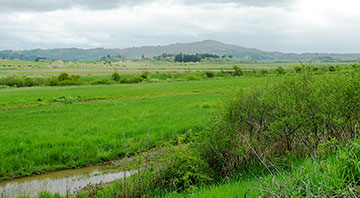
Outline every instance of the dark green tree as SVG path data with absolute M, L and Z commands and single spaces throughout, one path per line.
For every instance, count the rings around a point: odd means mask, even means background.
M 234 72 L 234 76 L 243 76 L 244 74 L 243 69 L 240 67 L 236 65 L 234 65 L 233 68 L 235 71 Z

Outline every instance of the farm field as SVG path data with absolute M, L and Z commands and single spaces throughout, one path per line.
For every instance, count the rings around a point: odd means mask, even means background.
M 183 133 L 189 130 L 199 130 L 205 126 L 210 118 L 210 114 L 223 99 L 242 88 L 269 82 L 272 78 L 262 77 L 264 78 L 240 78 L 200 81 L 172 82 L 145 83 L 126 85 L 116 85 L 48 87 L 14 88 L 0 89 L 1 108 L 0 113 L 0 160 L 0 175 L 2 179 L 42 173 L 47 171 L 85 166 L 123 157 L 123 156 L 146 150 L 153 147 L 163 141 L 170 140 L 174 135 Z
M 232 70 L 232 65 L 240 65 L 244 70 L 263 69 L 275 69 L 279 66 L 281 66 L 285 69 L 291 69 L 300 64 L 297 62 L 257 62 L 251 63 L 243 62 L 240 60 L 225 59 L 218 62 L 213 62 L 205 61 L 197 63 L 177 63 L 164 61 L 141 60 L 129 62 L 117 62 L 110 65 L 95 61 L 63 62 L 60 61 L 50 62 L 14 61 L 0 60 L 0 76 L 9 76 L 13 75 L 28 76 L 52 76 L 57 75 L 63 72 L 84 76 L 91 75 L 108 75 L 116 71 L 120 73 L 139 73 L 143 71 L 157 72 L 173 72 L 196 71 L 205 71 L 209 70 L 213 71 Z M 316 64 L 319 67 L 327 67 L 330 65 L 335 65 L 344 66 L 353 64 L 357 62 L 324 62 Z

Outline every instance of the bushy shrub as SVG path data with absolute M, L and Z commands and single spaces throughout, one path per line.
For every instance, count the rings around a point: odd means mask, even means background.
M 68 80 L 70 79 L 69 74 L 65 72 L 64 72 L 60 74 L 59 73 L 58 80 L 59 82 L 63 81 Z
M 324 76 L 313 78 L 308 74 L 303 74 L 295 78 L 289 78 L 271 85 L 249 89 L 240 93 L 235 100 L 231 100 L 212 128 L 205 137 L 208 145 L 203 146 L 204 150 L 204 156 L 219 175 L 229 175 L 242 164 L 251 163 L 260 159 L 266 159 L 283 156 L 290 152 L 297 157 L 316 153 L 319 143 L 336 137 L 341 143 L 355 136 L 356 127 L 360 120 L 360 79 L 358 73 L 351 75 Z
M 146 195 L 153 198 L 153 194 L 159 196 L 159 188 L 163 191 L 185 191 L 189 192 L 199 186 L 208 185 L 213 181 L 211 169 L 198 151 L 193 146 L 194 141 L 191 130 L 185 134 L 177 136 L 172 140 L 172 144 L 168 144 L 164 145 L 156 151 L 142 154 L 134 158 L 130 163 L 126 162 L 119 166 L 125 166 L 121 169 L 127 169 L 134 170 L 134 166 L 138 173 L 122 182 L 116 183 L 110 192 L 110 194 L 115 194 L 119 197 L 142 197 Z
M 263 76 L 264 76 L 268 74 L 268 71 L 265 69 L 260 69 L 259 73 Z
M 334 66 L 329 66 L 328 70 L 331 72 L 335 72 L 336 70 Z
M 24 80 L 24 86 L 29 87 L 33 86 L 37 86 L 40 85 L 40 82 L 36 80 L 33 78 L 25 77 Z
M 120 80 L 120 76 L 118 72 L 113 72 L 112 76 L 112 80 L 115 81 L 119 81 Z
M 151 73 L 147 71 L 146 71 L 142 73 L 141 76 L 144 80 L 145 78 L 145 80 L 150 78 Z
M 205 71 L 205 73 L 206 77 L 211 78 L 215 77 L 215 72 L 211 71 Z
M 72 75 L 62 78 L 61 76 L 63 74 L 60 74 L 60 75 L 58 78 L 59 81 L 58 85 L 62 86 L 73 85 L 80 85 L 84 83 L 80 80 L 80 76 L 78 75 Z M 59 79 L 65 79 L 60 81 Z
M 207 163 L 201 158 L 200 153 L 197 152 L 188 145 L 186 144 L 181 144 L 175 147 L 171 147 L 167 153 L 162 157 L 165 157 L 168 164 L 161 170 L 163 174 L 163 178 L 160 179 L 163 181 L 162 188 L 174 191 L 181 191 L 192 188 L 198 186 L 209 184 L 212 180 L 211 175 L 208 171 L 209 171 L 209 167 Z
M 59 84 L 58 78 L 56 77 L 51 77 L 47 79 L 46 85 L 49 86 L 58 86 Z
M 95 85 L 106 84 L 112 84 L 115 82 L 113 81 L 108 79 L 104 79 L 102 78 L 100 79 L 96 79 L 91 82 L 91 85 Z
M 233 68 L 235 71 L 234 72 L 234 76 L 243 76 L 244 74 L 243 69 L 240 67 L 236 65 L 234 65 Z
M 283 67 L 279 66 L 278 68 L 277 66 L 276 72 L 280 75 L 286 74 L 285 73 L 285 69 L 284 71 Z
M 4 85 L 14 87 L 23 87 L 25 83 L 25 81 L 23 77 L 13 76 L 8 76 L 10 77 L 0 78 L 0 85 Z
M 143 78 L 138 76 L 134 76 L 134 77 L 125 78 L 120 80 L 120 83 L 124 83 L 128 84 L 135 83 L 139 83 L 143 81 Z
M 302 71 L 302 67 L 298 66 L 295 66 L 294 68 L 296 73 L 300 73 Z
M 185 80 L 190 81 L 196 80 L 200 80 L 200 78 L 190 74 L 189 74 L 185 76 Z
M 60 76 L 57 77 L 51 77 L 47 80 L 46 85 L 53 86 L 61 86 L 76 85 L 80 85 L 84 83 L 81 80 L 79 75 L 70 75 L 64 72 L 58 75 Z

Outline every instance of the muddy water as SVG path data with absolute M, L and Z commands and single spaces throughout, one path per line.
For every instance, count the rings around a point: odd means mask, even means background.
M 122 178 L 127 177 L 135 173 L 137 171 L 129 171 L 121 172 L 118 170 L 109 168 L 105 166 L 95 166 L 77 169 L 60 171 L 50 173 L 36 176 L 22 178 L 6 181 L 0 182 L 0 197 L 8 198 L 16 197 L 21 195 L 34 196 L 43 191 L 54 193 L 58 193 L 61 195 L 65 195 L 68 193 L 73 193 L 89 184 L 94 184 L 111 182 Z

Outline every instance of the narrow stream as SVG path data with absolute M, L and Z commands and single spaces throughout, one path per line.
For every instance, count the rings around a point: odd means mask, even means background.
M 54 193 L 58 193 L 61 195 L 65 195 L 68 193 L 73 193 L 89 184 L 95 184 L 111 182 L 122 178 L 127 177 L 135 173 L 137 171 L 127 171 L 121 172 L 118 170 L 106 167 L 105 165 L 100 165 L 98 166 L 94 166 L 76 169 L 68 170 L 58 171 L 36 176 L 27 177 L 5 181 L 0 182 L 0 198 L 11 198 L 23 195 L 30 196 L 32 197 L 43 191 Z

